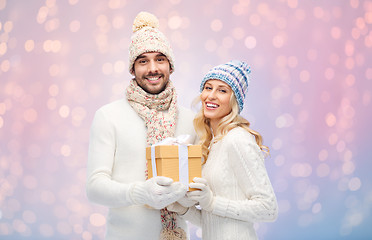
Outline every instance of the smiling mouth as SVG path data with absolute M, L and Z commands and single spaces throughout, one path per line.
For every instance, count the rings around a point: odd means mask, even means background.
M 162 76 L 160 75 L 156 75 L 158 76 L 147 76 L 146 79 L 151 82 L 155 82 L 159 80 Z
M 219 107 L 219 105 L 214 103 L 206 103 L 207 110 L 208 109 L 215 109 Z

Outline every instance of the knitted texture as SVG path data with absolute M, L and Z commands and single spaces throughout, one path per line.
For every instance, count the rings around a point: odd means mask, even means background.
M 202 240 L 221 240 L 232 239 L 236 240 L 257 239 L 254 223 L 259 222 L 272 222 L 277 218 L 278 212 L 278 208 L 276 198 L 265 166 L 262 152 L 256 143 L 254 136 L 244 129 L 240 127 L 236 127 L 228 132 L 225 137 L 211 145 L 208 159 L 203 166 L 202 175 L 207 181 L 214 195 L 213 207 L 212 211 L 199 210 L 193 207 L 183 216 L 184 219 L 190 221 L 194 224 L 200 224 L 202 229 Z
M 249 75 L 251 71 L 250 67 L 244 62 L 236 60 L 213 67 L 205 76 L 201 83 L 200 88 L 200 92 L 202 92 L 206 81 L 213 79 L 220 80 L 228 84 L 232 89 L 237 100 L 239 107 L 239 112 L 241 112 L 244 106 L 244 100 L 248 91 L 249 79 L 250 81 Z
M 127 89 L 127 98 L 129 103 L 142 119 L 143 118 L 147 127 L 147 145 L 150 146 L 162 140 L 167 137 L 173 137 L 174 133 L 177 116 L 177 98 L 174 86 L 170 80 L 168 83 L 165 90 L 160 93 L 155 95 L 146 92 L 139 86 L 135 80 L 131 80 L 131 82 Z
M 169 81 L 165 90 L 156 95 L 150 94 L 146 92 L 139 86 L 135 80 L 132 80 L 127 89 L 127 98 L 129 103 L 141 118 L 144 119 L 147 129 L 147 146 L 150 146 L 168 137 L 173 137 L 175 131 L 177 116 L 177 97 L 175 89 L 171 81 Z M 177 214 L 173 212 L 169 212 L 166 208 L 160 210 L 161 214 L 161 220 L 163 227 L 160 237 L 161 240 L 175 239 L 174 240 L 180 239 L 181 240 L 186 239 L 186 235 L 185 231 L 177 226 Z M 146 168 L 145 175 L 147 180 L 148 175 L 147 160 L 146 162 Z
M 165 55 L 169 61 L 171 69 L 171 74 L 174 70 L 174 55 L 168 40 L 165 36 L 159 29 L 159 22 L 156 16 L 147 12 L 140 12 L 136 17 L 134 21 L 132 29 L 134 33 L 131 38 L 131 42 L 129 48 L 129 69 L 130 73 L 133 73 L 133 65 L 138 56 L 144 53 L 151 52 L 159 52 Z

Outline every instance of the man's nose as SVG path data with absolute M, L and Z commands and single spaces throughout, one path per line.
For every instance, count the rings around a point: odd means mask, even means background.
M 158 67 L 156 62 L 152 60 L 149 62 L 148 69 L 148 71 L 151 73 L 157 73 L 158 71 Z

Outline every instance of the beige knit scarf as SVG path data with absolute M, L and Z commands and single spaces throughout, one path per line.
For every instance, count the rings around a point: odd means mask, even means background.
M 172 83 L 169 81 L 164 91 L 156 95 L 147 93 L 139 86 L 135 80 L 132 80 L 126 91 L 128 102 L 132 107 L 145 122 L 147 129 L 147 145 L 150 146 L 168 137 L 173 137 L 175 132 L 175 127 L 178 115 L 177 106 L 177 97 L 175 89 Z M 160 240 L 183 240 L 188 238 L 185 231 L 177 226 L 177 214 L 173 212 L 169 212 L 166 208 L 160 210 L 161 212 L 161 220 L 163 228 L 160 236 Z M 148 175 L 147 164 L 146 160 L 146 168 L 145 175 L 147 180 Z

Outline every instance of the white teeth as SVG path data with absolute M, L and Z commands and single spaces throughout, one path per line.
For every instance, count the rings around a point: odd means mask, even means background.
M 219 106 L 216 104 L 210 103 L 206 103 L 206 106 L 212 108 L 216 108 Z
M 151 77 L 153 78 L 148 78 L 148 80 L 153 81 L 159 80 L 158 79 L 158 77 Z

